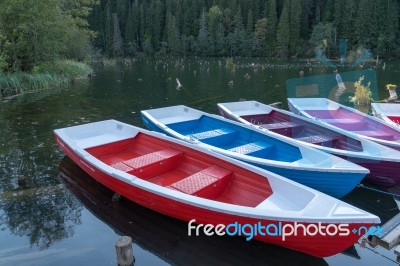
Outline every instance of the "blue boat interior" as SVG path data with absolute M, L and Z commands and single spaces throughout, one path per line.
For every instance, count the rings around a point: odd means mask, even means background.
M 202 116 L 198 119 L 175 123 L 167 124 L 168 127 L 181 134 L 198 140 L 206 144 L 241 154 L 260 158 L 285 162 L 293 162 L 301 159 L 302 158 L 300 150 L 297 147 L 255 131 L 210 117 L 206 116 Z

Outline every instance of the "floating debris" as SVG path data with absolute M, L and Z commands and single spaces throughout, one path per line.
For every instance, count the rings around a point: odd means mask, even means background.
M 178 78 L 176 78 L 177 85 L 176 89 L 179 90 L 180 90 L 180 89 L 182 86 Z
M 18 185 L 21 186 L 25 186 L 27 182 L 27 179 L 25 175 L 19 175 L 18 178 Z

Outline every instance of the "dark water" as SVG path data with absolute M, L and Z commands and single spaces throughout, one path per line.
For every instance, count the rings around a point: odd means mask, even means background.
M 254 99 L 265 103 L 280 102 L 286 107 L 286 95 L 285 81 L 289 78 L 297 77 L 299 71 L 304 70 L 306 75 L 330 74 L 333 70 L 315 62 L 300 61 L 288 63 L 259 60 L 238 60 L 235 73 L 225 70 L 225 60 L 211 59 L 189 59 L 191 60 L 137 61 L 128 66 L 120 65 L 113 67 L 96 66 L 96 76 L 89 80 L 79 80 L 68 88 L 52 90 L 22 96 L 0 104 L 0 265 L 116 265 L 114 245 L 119 235 L 133 236 L 136 265 L 183 264 L 198 265 L 349 265 L 395 265 L 396 255 L 381 248 L 362 248 L 357 244 L 346 253 L 323 259 L 319 259 L 296 252 L 254 241 L 248 242 L 241 238 L 215 237 L 187 237 L 187 224 L 153 212 L 125 200 L 114 204 L 111 199 L 113 193 L 92 180 L 59 151 L 53 140 L 52 129 L 111 118 L 141 126 L 140 110 L 168 105 L 183 104 L 216 114 L 216 103 L 244 99 Z M 393 196 L 358 188 L 344 200 L 380 216 L 384 223 L 399 212 L 398 203 Z M 399 62 L 387 62 L 385 70 L 378 68 L 377 72 L 379 92 L 374 97 L 382 99 L 388 96 L 384 88 L 385 83 L 400 83 Z M 27 185 L 19 186 L 17 180 L 19 175 L 27 176 Z M 184 85 L 177 90 L 176 78 Z M 250 79 L 243 78 L 248 72 Z

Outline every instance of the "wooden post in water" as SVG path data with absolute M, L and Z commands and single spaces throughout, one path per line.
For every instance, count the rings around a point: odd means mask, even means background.
M 135 260 L 133 255 L 132 246 L 132 238 L 128 236 L 123 236 L 119 238 L 118 238 L 115 245 L 117 257 L 117 262 L 119 266 L 132 266 Z

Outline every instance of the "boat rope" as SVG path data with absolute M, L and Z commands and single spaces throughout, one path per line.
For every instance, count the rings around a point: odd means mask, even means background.
M 400 198 L 400 194 L 394 193 L 389 192 L 381 190 L 366 186 L 360 183 L 356 186 L 359 187 L 367 189 L 378 192 L 385 194 L 390 195 L 394 197 Z

